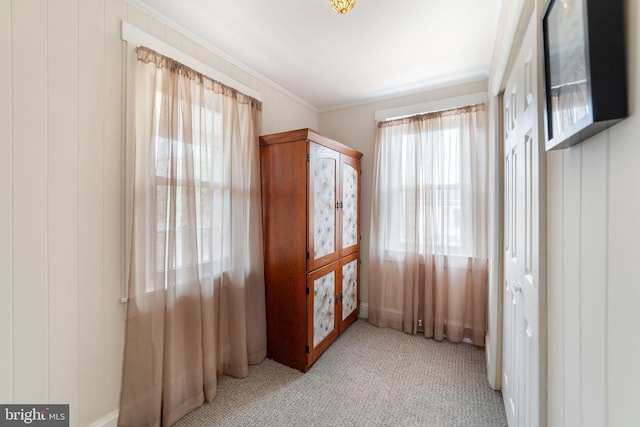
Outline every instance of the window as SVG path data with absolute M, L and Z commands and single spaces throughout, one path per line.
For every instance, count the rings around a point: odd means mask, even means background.
M 369 260 L 369 319 L 375 325 L 415 333 L 421 325 L 426 336 L 461 341 L 465 336 L 480 344 L 484 341 L 486 321 L 487 260 L 488 154 L 486 115 L 482 104 L 377 123 Z
M 221 373 L 237 375 L 248 371 L 248 363 L 259 362 L 265 353 L 265 305 L 262 248 L 258 134 L 261 117 L 261 102 L 155 51 L 138 45 L 135 52 L 135 77 L 130 104 L 134 118 L 127 155 L 128 241 L 129 251 L 127 325 L 121 396 L 120 421 L 126 425 L 141 425 L 152 420 L 176 420 L 202 401 L 203 391 L 209 399 L 215 394 L 216 377 Z M 200 396 L 199 400 L 189 399 L 186 405 L 184 396 Z
M 224 219 L 230 216 L 230 199 L 229 183 L 224 181 L 224 157 L 222 135 L 222 114 L 211 109 L 180 103 L 180 108 L 190 108 L 191 126 L 196 132 L 185 132 L 182 113 L 177 120 L 177 132 L 172 137 L 160 116 L 161 106 L 166 99 L 162 92 L 156 91 L 155 102 L 154 139 L 155 145 L 156 227 L 156 262 L 159 279 L 168 271 L 173 269 L 179 277 L 182 269 L 197 265 L 201 277 L 213 277 L 215 271 L 219 275 L 229 265 L 229 232 L 223 225 Z M 195 234 L 196 254 L 189 253 L 195 250 L 190 242 Z M 192 137 L 192 141 L 184 141 L 185 134 Z
M 467 257 L 475 256 L 477 232 L 483 233 L 484 224 L 475 220 L 479 201 L 486 195 L 486 178 L 480 170 L 486 171 L 486 155 L 477 158 L 482 151 L 475 148 L 475 132 L 468 127 L 474 124 L 467 113 L 441 112 L 383 123 L 379 126 L 377 139 L 378 149 L 378 193 L 372 196 L 379 199 L 380 224 L 384 227 L 381 237 L 388 255 L 402 256 L 406 252 L 424 254 L 437 253 Z M 477 161 L 484 163 L 479 169 Z
M 463 207 L 462 198 L 460 131 L 451 127 L 438 132 L 421 135 L 415 134 L 404 136 L 396 146 L 400 153 L 397 173 L 399 177 L 389 196 L 394 199 L 391 208 L 391 218 L 406 218 L 412 211 L 418 214 L 415 219 L 415 244 L 420 252 L 425 253 L 430 247 L 449 254 L 469 254 L 470 250 L 462 237 L 461 211 Z M 401 251 L 407 246 L 407 240 L 414 236 L 406 232 L 412 221 L 393 219 L 403 227 L 398 232 L 390 234 L 390 250 Z M 422 143 L 425 139 L 430 143 Z
M 175 233 L 175 242 L 182 242 L 185 238 L 184 234 L 195 231 L 197 238 L 197 262 L 202 265 L 213 262 L 221 262 L 224 256 L 223 249 L 218 245 L 213 245 L 211 234 L 220 236 L 223 232 L 221 212 L 215 212 L 214 207 L 230 206 L 223 200 L 229 197 L 228 186 L 224 185 L 222 177 L 223 169 L 223 155 L 221 133 L 222 118 L 220 113 L 216 113 L 210 110 L 204 110 L 200 126 L 206 128 L 200 138 L 212 135 L 212 144 L 188 144 L 178 138 L 171 141 L 160 129 L 158 117 L 156 121 L 156 167 L 157 251 L 157 259 L 158 271 L 163 271 L 164 266 L 171 265 L 178 268 L 186 266 L 188 257 L 183 253 L 184 247 L 177 244 L 174 262 L 168 263 L 165 257 L 165 248 L 171 235 Z M 194 198 L 196 226 L 193 231 L 187 216 L 188 198 Z M 184 156 L 192 156 L 190 160 L 194 166 L 191 171 L 184 167 L 187 162 Z M 172 198 L 175 198 L 175 221 L 171 221 Z M 171 156 L 177 157 L 176 169 L 171 172 Z M 162 102 L 162 93 L 156 93 L 158 103 Z M 171 179 L 175 180 L 176 188 L 172 190 L 170 184 Z
M 260 194 L 250 190 L 259 186 L 258 159 L 255 155 L 257 136 L 255 128 L 259 111 L 259 102 L 238 93 L 230 97 L 229 89 L 152 51 L 138 50 L 140 73 L 136 75 L 137 97 L 135 170 L 133 210 L 139 213 L 133 217 L 132 230 L 141 254 L 139 260 L 145 260 L 145 288 L 147 292 L 192 283 L 210 283 L 223 278 L 232 266 L 232 252 L 238 247 L 235 269 L 247 269 L 241 258 L 252 250 L 243 248 L 253 240 L 245 237 L 249 228 L 260 222 L 249 222 L 247 217 L 261 214 L 256 198 Z

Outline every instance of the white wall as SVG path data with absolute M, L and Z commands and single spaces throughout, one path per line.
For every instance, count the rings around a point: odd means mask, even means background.
M 483 92 L 487 93 L 487 79 L 458 85 L 439 88 L 416 94 L 381 100 L 352 107 L 323 113 L 320 114 L 320 133 L 343 143 L 363 153 L 362 166 L 361 205 L 361 232 L 362 236 L 361 247 L 361 299 L 362 303 L 361 316 L 366 318 L 368 306 L 369 233 L 370 226 L 371 199 L 373 175 L 374 146 L 376 123 L 373 117 L 376 111 L 406 106 Z
M 637 276 L 640 234 L 640 88 L 638 81 L 640 74 L 640 8 L 636 0 L 626 0 L 627 48 L 630 118 L 574 148 L 548 153 L 548 393 L 548 426 L 637 426 L 640 415 L 637 386 L 640 382 L 640 342 L 634 333 L 639 323 L 640 281 Z
M 123 116 L 121 19 L 147 31 L 263 94 L 263 134 L 301 127 L 319 128 L 319 114 L 214 54 L 122 0 L 6 0 L 0 2 L 0 57 L 4 58 L 0 76 L 0 403 L 70 403 L 71 426 L 86 426 L 97 420 L 109 421 L 118 406 L 124 331 L 124 306 L 119 303 L 124 277 L 123 164 Z

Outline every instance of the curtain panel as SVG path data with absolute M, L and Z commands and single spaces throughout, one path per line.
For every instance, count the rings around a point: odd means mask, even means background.
M 261 362 L 266 356 L 266 326 L 263 267 L 258 133 L 261 125 L 261 106 L 259 102 L 151 50 L 140 47 L 137 51 L 135 78 L 135 136 L 129 270 L 129 286 L 119 426 L 169 426 L 190 411 L 215 397 L 218 376 L 223 373 L 239 377 L 248 376 L 248 365 Z
M 392 328 L 413 334 L 420 332 L 429 337 L 457 342 L 467 338 L 477 345 L 484 346 L 487 317 L 488 244 L 487 227 L 488 191 L 488 153 L 486 115 L 483 104 L 458 109 L 432 113 L 379 123 L 376 131 L 370 241 L 369 321 L 376 326 Z

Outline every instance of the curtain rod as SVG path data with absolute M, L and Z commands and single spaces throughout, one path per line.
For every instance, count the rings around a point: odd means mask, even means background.
M 470 94 L 448 98 L 441 99 L 423 103 L 376 111 L 374 117 L 376 122 L 385 121 L 393 119 L 432 112 L 457 108 L 472 105 L 486 103 L 488 102 L 488 93 L 484 92 Z
M 257 100 L 262 102 L 261 94 L 257 91 L 235 80 L 219 71 L 155 37 L 136 27 L 122 20 L 122 40 L 134 46 L 145 46 L 177 61 L 217 81 Z

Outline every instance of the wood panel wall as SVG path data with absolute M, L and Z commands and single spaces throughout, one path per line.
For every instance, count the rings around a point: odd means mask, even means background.
M 318 127 L 318 113 L 222 58 L 169 25 L 123 0 L 4 0 L 0 4 L 0 168 L 0 403 L 69 403 L 72 426 L 113 424 L 119 401 L 124 335 L 124 306 L 120 302 L 124 279 L 124 173 L 123 44 L 120 38 L 121 22 L 125 20 L 255 89 L 263 94 L 263 133 L 269 133 L 293 128 Z
M 548 154 L 548 266 L 549 426 L 636 426 L 640 416 L 640 407 L 637 403 L 637 385 L 640 381 L 640 342 L 634 334 L 639 317 L 640 283 L 638 277 L 640 229 L 640 145 L 637 138 L 640 133 L 640 33 L 640 8 L 637 2 L 629 0 L 626 4 L 630 118 L 575 147 Z
M 2 100 L 2 211 L 0 221 L 2 317 L 0 324 L 3 343 L 0 349 L 0 401 L 20 403 L 70 403 L 72 425 L 88 425 L 115 410 L 118 402 L 124 328 L 124 306 L 119 303 L 123 279 L 123 249 L 122 147 L 120 133 L 122 123 L 120 79 L 121 71 L 120 20 L 127 17 L 127 4 L 122 1 L 62 1 L 28 0 L 2 2 L 0 55 L 7 60 L 0 77 Z

